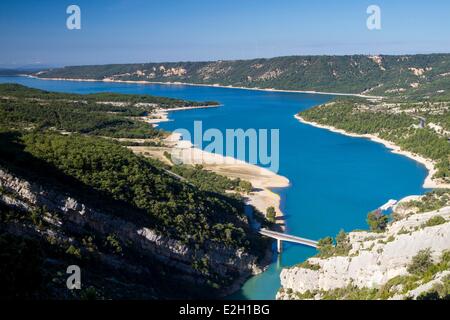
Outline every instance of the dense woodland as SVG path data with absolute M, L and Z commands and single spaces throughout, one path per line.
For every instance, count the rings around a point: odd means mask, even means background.
M 138 118 L 146 115 L 155 108 L 169 108 L 189 106 L 215 102 L 207 102 L 199 103 L 174 99 L 149 96 L 137 96 L 108 93 L 81 95 L 48 92 L 12 84 L 0 85 L 0 126 L 12 124 L 25 128 L 54 129 L 69 133 L 75 132 L 92 135 L 120 138 L 137 138 L 141 139 L 159 137 L 165 135 L 160 130 L 156 130 Z
M 200 165 L 196 165 L 195 167 L 187 165 L 176 165 L 171 168 L 172 172 L 176 173 L 185 178 L 191 183 L 195 185 L 202 190 L 212 190 L 219 193 L 227 193 L 227 191 L 234 191 L 246 193 L 250 193 L 253 189 L 252 185 L 247 181 L 242 180 L 238 178 L 233 180 L 223 176 L 210 171 L 203 170 L 203 167 Z
M 55 100 L 60 101 L 64 100 L 73 101 L 79 101 L 84 103 L 93 102 L 123 102 L 127 106 L 133 106 L 139 110 L 139 108 L 134 105 L 138 103 L 145 104 L 155 104 L 159 108 L 168 109 L 172 108 L 196 106 L 217 105 L 219 102 L 211 101 L 198 102 L 150 95 L 128 94 L 121 94 L 109 92 L 86 94 L 78 94 L 54 92 L 31 88 L 22 85 L 5 83 L 0 85 L 0 96 L 15 97 L 25 99 L 34 99 Z M 105 108 L 113 108 L 114 104 L 110 104 Z M 131 108 L 127 110 L 137 110 L 132 108 Z

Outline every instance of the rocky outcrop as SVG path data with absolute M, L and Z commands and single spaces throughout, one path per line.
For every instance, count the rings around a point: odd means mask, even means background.
M 444 252 L 450 249 L 450 206 L 432 212 L 411 214 L 389 225 L 386 231 L 382 233 L 362 232 L 352 232 L 347 234 L 351 247 L 347 256 L 334 256 L 324 259 L 316 257 L 308 259 L 309 264 L 282 270 L 281 275 L 281 282 L 282 288 L 277 295 L 277 299 L 296 299 L 306 297 L 314 299 L 321 299 L 326 292 L 351 287 L 358 289 L 368 289 L 379 288 L 395 277 L 408 276 L 408 269 L 413 257 L 423 250 L 430 250 L 431 256 L 434 262 L 438 262 Z M 434 275 L 433 279 L 420 283 L 412 292 L 393 293 L 390 298 L 399 299 L 410 297 L 415 298 L 421 293 L 427 290 L 434 284 L 445 278 L 449 271 Z M 447 221 L 437 225 L 427 224 L 431 219 L 438 216 L 443 218 Z
M 129 221 L 96 207 L 90 206 L 80 201 L 70 194 L 16 176 L 7 171 L 0 168 L 0 201 L 8 206 L 24 211 L 29 211 L 39 208 L 46 208 L 45 221 L 52 226 L 51 233 L 67 238 L 63 233 L 81 233 L 85 230 L 90 230 L 103 237 L 113 234 L 122 243 L 126 244 L 145 258 L 141 263 L 146 264 L 145 257 L 179 271 L 177 277 L 193 283 L 204 284 L 208 281 L 208 277 L 192 265 L 201 258 L 207 258 L 211 270 L 220 277 L 229 278 L 231 274 L 235 281 L 227 288 L 222 289 L 224 295 L 235 289 L 242 280 L 253 274 L 261 272 L 256 257 L 242 250 L 238 250 L 213 243 L 208 244 L 203 248 L 195 249 L 177 240 L 163 235 L 156 231 L 134 221 Z

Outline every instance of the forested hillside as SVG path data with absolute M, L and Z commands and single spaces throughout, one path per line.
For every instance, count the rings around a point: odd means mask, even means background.
M 218 104 L 214 102 L 196 102 L 144 95 L 123 95 L 112 93 L 106 93 L 82 95 L 49 92 L 28 88 L 14 84 L 2 84 L 0 88 L 0 125 L 8 125 L 13 124 L 24 128 L 29 127 L 47 129 L 51 128 L 69 133 L 76 132 L 93 135 L 121 138 L 150 138 L 160 136 L 164 134 L 138 119 L 147 115 L 157 108 L 168 109 L 178 107 L 188 107 L 209 104 Z
M 126 80 L 164 82 L 182 82 L 204 84 L 212 84 L 293 90 L 309 90 L 348 93 L 363 93 L 368 95 L 401 96 L 405 98 L 422 98 L 431 95 L 435 98 L 448 96 L 446 89 L 450 87 L 450 54 L 430 54 L 428 55 L 410 55 L 390 56 L 386 55 L 372 56 L 357 55 L 341 56 L 292 56 L 263 59 L 203 62 L 152 63 L 87 66 L 75 66 L 48 70 L 35 74 L 39 77 L 46 78 L 59 78 L 113 80 Z
M 175 298 L 219 296 L 256 270 L 268 247 L 266 242 L 250 228 L 241 197 L 226 192 L 226 188 L 238 188 L 240 183 L 202 171 L 198 168 L 179 168 L 179 173 L 192 177 L 192 183 L 180 180 L 167 173 L 166 167 L 158 161 L 136 155 L 112 137 L 155 137 L 165 134 L 132 117 L 148 111 L 147 106 L 135 105 L 136 101 L 155 104 L 186 105 L 195 103 L 146 96 L 98 95 L 70 95 L 46 92 L 13 85 L 0 85 L 0 245 L 4 253 L 0 280 L 5 298 L 12 294 L 22 297 L 43 298 Z M 65 268 L 72 263 L 83 268 L 85 290 L 70 292 L 65 287 Z M 121 121 L 128 125 L 115 125 Z M 37 275 L 36 280 L 27 281 Z M 116 104 L 117 100 L 126 104 Z M 25 275 L 16 274 L 23 271 Z
M 450 183 L 450 102 L 415 102 L 399 103 L 373 102 L 355 99 L 341 99 L 334 102 L 312 108 L 298 113 L 304 120 L 334 127 L 351 133 L 362 134 L 371 134 L 392 142 L 405 150 L 434 161 L 437 169 L 434 178 L 445 183 Z

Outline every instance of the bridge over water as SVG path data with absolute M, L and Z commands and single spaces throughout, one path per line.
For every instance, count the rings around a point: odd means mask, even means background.
M 270 230 L 263 228 L 259 231 L 260 234 L 277 240 L 277 249 L 278 253 L 281 253 L 282 249 L 282 242 L 284 241 L 305 245 L 310 247 L 317 248 L 318 242 L 313 240 L 308 239 L 295 236 Z

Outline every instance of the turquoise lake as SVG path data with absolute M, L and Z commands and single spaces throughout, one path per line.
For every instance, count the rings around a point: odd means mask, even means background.
M 274 191 L 282 196 L 282 209 L 285 215 L 288 233 L 312 239 L 317 239 L 330 235 L 335 235 L 341 230 L 367 229 L 365 220 L 368 212 L 379 207 L 391 199 L 399 199 L 408 195 L 427 192 L 421 187 L 427 173 L 425 167 L 408 158 L 392 153 L 384 146 L 365 139 L 348 137 L 299 123 L 293 116 L 298 112 L 329 101 L 333 96 L 257 91 L 209 87 L 174 85 L 149 85 L 94 82 L 49 81 L 20 77 L 0 77 L 0 83 L 12 82 L 50 91 L 81 93 L 107 92 L 148 94 L 194 100 L 211 100 L 218 101 L 224 106 L 217 108 L 190 110 L 170 113 L 170 117 L 173 121 L 162 124 L 161 128 L 168 130 L 183 128 L 192 130 L 194 120 L 203 121 L 203 128 L 234 129 L 262 128 L 280 130 L 280 169 L 278 173 L 288 178 L 291 183 L 290 187 Z M 267 271 L 248 280 L 240 291 L 231 297 L 242 299 L 274 299 L 280 285 L 279 276 L 281 268 L 295 265 L 315 254 L 315 250 L 303 246 L 284 243 L 284 252 L 272 263 Z

